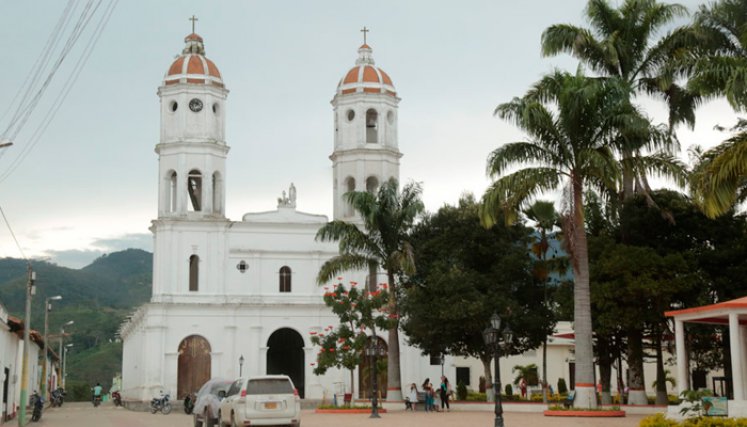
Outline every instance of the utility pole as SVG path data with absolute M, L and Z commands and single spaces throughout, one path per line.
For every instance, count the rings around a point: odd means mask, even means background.
M 20 411 L 18 415 L 18 423 L 19 427 L 23 427 L 27 424 L 26 419 L 26 409 L 28 401 L 29 373 L 29 359 L 30 333 L 31 301 L 34 290 L 35 272 L 33 272 L 30 261 L 27 268 L 28 274 L 28 280 L 26 292 L 25 317 L 24 326 L 24 342 L 22 360 L 22 373 L 21 382 L 20 405 Z
M 42 390 L 41 395 L 44 399 L 47 399 L 48 377 L 48 372 L 47 368 L 49 351 L 48 332 L 48 314 L 51 309 L 51 305 L 50 301 L 54 300 L 58 300 L 62 299 L 62 296 L 59 295 L 51 297 L 45 299 L 45 303 L 44 338 L 44 352 L 42 364 L 42 380 L 43 378 L 41 389 Z

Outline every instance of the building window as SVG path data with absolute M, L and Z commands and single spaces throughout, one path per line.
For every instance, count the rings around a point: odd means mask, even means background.
M 366 190 L 368 193 L 375 194 L 377 191 L 379 186 L 379 182 L 377 178 L 375 176 L 371 176 L 366 179 Z
M 195 255 L 191 255 L 189 259 L 189 290 L 193 292 L 198 291 L 199 285 L 199 278 L 198 280 L 199 272 L 199 256 Z
M 291 270 L 288 266 L 284 266 L 280 268 L 279 275 L 279 292 L 283 293 L 287 292 L 291 292 Z
M 463 384 L 466 386 L 470 386 L 470 367 L 456 367 L 456 384 Z
M 201 173 L 197 170 L 190 170 L 188 178 L 188 189 L 190 204 L 190 210 L 197 212 L 201 211 L 202 197 L 202 177 Z
M 366 143 L 378 143 L 378 115 L 377 111 L 373 109 L 369 109 L 366 113 Z
M 430 355 L 430 365 L 432 366 L 436 366 L 441 365 L 442 361 L 442 357 L 440 354 L 432 355 L 434 354 Z

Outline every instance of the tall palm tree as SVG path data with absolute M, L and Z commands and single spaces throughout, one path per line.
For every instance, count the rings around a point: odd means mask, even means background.
M 707 5 L 701 5 L 694 16 L 694 21 L 691 28 L 698 47 L 694 51 L 694 62 L 687 85 L 693 90 L 707 97 L 724 96 L 736 111 L 747 111 L 747 39 L 745 35 L 747 31 L 747 0 L 721 0 Z
M 543 302 L 547 307 L 547 288 L 549 284 L 549 275 L 551 270 L 558 270 L 549 265 L 547 258 L 547 254 L 550 248 L 550 243 L 548 233 L 558 224 L 560 219 L 558 214 L 555 209 L 553 202 L 541 200 L 537 200 L 528 208 L 524 210 L 524 214 L 529 220 L 534 221 L 538 234 L 538 237 L 532 245 L 532 251 L 538 261 L 535 266 L 535 278 L 543 283 L 544 295 Z M 542 358 L 542 369 L 541 384 L 542 388 L 543 402 L 547 404 L 547 336 L 545 336 L 543 341 Z
M 586 17 L 592 28 L 588 29 L 568 24 L 559 24 L 548 27 L 542 35 L 542 53 L 546 56 L 568 53 L 577 58 L 592 70 L 602 76 L 619 78 L 631 87 L 630 100 L 637 93 L 646 93 L 664 98 L 669 108 L 669 130 L 679 123 L 686 123 L 692 127 L 695 121 L 695 107 L 700 101 L 699 97 L 676 84 L 675 73 L 668 65 L 673 59 L 688 55 L 689 33 L 679 29 L 655 40 L 658 33 L 675 19 L 688 13 L 686 8 L 678 4 L 665 4 L 652 0 L 626 0 L 616 9 L 606 0 L 589 0 L 585 10 Z M 636 161 L 641 155 L 641 150 L 663 150 L 663 154 L 655 156 L 663 170 L 679 169 L 677 164 L 671 165 L 673 150 L 677 149 L 673 140 L 652 127 L 650 133 L 633 137 L 623 135 L 614 143 L 621 156 L 623 169 L 621 198 L 628 201 L 637 191 L 646 192 L 646 173 L 651 172 L 651 161 Z
M 360 224 L 338 220 L 330 221 L 317 232 L 316 239 L 323 241 L 339 241 L 340 254 L 325 262 L 318 273 L 317 282 L 322 285 L 345 271 L 363 270 L 376 271 L 383 269 L 387 275 L 390 294 L 390 300 L 387 308 L 393 325 L 388 332 L 387 380 L 389 389 L 387 399 L 402 400 L 400 364 L 399 356 L 398 283 L 400 276 L 414 273 L 415 269 L 413 250 L 409 238 L 415 219 L 423 212 L 424 206 L 420 198 L 422 191 L 420 183 L 407 183 L 400 193 L 397 180 L 391 179 L 382 184 L 377 193 L 354 191 L 345 194 L 345 199 L 360 216 Z
M 528 135 L 527 140 L 508 143 L 494 150 L 488 158 L 488 174 L 495 179 L 484 195 L 482 214 L 486 225 L 496 221 L 498 211 L 503 211 L 508 220 L 515 219 L 517 210 L 527 205 L 533 197 L 543 192 L 562 188 L 566 191 L 568 208 L 561 223 L 574 274 L 574 304 L 576 391 L 575 407 L 592 408 L 597 405 L 594 383 L 588 252 L 584 216 L 584 189 L 590 187 L 613 187 L 620 174 L 619 166 L 609 145 L 609 140 L 617 131 L 640 122 L 630 119 L 637 114 L 628 103 L 629 87 L 616 79 L 594 79 L 581 75 L 556 71 L 536 83 L 524 96 L 498 106 L 495 113 L 500 117 L 511 121 Z M 524 166 L 519 170 L 507 173 L 514 166 Z

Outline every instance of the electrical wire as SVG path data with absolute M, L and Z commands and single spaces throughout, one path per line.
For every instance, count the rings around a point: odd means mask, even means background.
M 0 214 L 2 214 L 3 219 L 17 247 L 22 256 L 27 262 L 28 263 L 29 261 L 19 243 L 14 233 L 6 216 L 4 211 L 3 210 L 1 205 L 0 208 Z

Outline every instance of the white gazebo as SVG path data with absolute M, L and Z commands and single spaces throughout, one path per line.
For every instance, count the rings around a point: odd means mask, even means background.
M 676 310 L 665 312 L 665 316 L 674 318 L 675 330 L 678 386 L 681 391 L 690 389 L 689 362 L 686 346 L 684 323 L 688 322 L 706 324 L 728 326 L 730 339 L 733 400 L 728 400 L 728 413 L 730 417 L 747 417 L 747 350 L 745 346 L 747 342 L 745 335 L 747 330 L 747 297 L 705 306 Z

